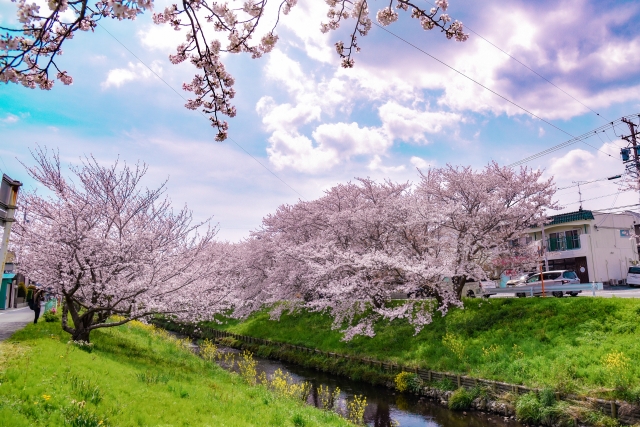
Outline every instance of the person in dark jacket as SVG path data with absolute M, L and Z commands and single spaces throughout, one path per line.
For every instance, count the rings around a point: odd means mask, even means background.
M 36 290 L 34 294 L 33 301 L 33 309 L 35 313 L 34 324 L 36 324 L 40 315 L 41 307 L 41 305 L 44 299 L 44 291 L 42 290 Z

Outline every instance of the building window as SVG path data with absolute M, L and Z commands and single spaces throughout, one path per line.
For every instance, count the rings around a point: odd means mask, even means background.
M 562 251 L 569 250 L 580 249 L 579 230 L 575 229 L 576 230 L 572 230 L 554 233 L 549 233 L 549 238 L 547 243 L 547 247 L 548 251 Z

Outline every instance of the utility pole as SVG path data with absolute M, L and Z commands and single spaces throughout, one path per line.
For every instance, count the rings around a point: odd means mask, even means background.
M 626 165 L 626 170 L 634 176 L 638 191 L 640 192 L 640 149 L 636 137 L 638 133 L 636 132 L 637 125 L 633 122 L 624 117 L 620 120 L 627 124 L 630 131 L 630 135 L 626 137 L 621 137 L 631 144 L 631 150 L 628 148 L 621 149 L 621 153 L 623 161 Z M 629 151 L 632 151 L 633 160 L 631 160 Z

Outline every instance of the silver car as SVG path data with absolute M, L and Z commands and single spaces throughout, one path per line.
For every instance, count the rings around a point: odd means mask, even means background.
M 515 286 L 515 288 L 520 287 L 533 287 L 533 295 L 538 296 L 542 295 L 542 286 L 541 273 L 545 286 L 575 284 L 580 284 L 580 280 L 575 272 L 571 270 L 557 270 L 547 272 L 534 274 L 523 283 Z M 561 297 L 565 294 L 573 296 L 577 296 L 581 291 L 556 291 L 550 292 L 545 290 L 545 294 L 550 294 L 556 297 Z M 526 297 L 529 292 L 516 292 L 516 297 Z

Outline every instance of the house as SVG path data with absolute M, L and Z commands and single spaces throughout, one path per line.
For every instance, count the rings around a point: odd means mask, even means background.
M 569 269 L 576 272 L 582 283 L 599 282 L 614 284 L 622 283 L 626 277 L 629 266 L 638 264 L 638 247 L 635 237 L 635 230 L 640 228 L 640 216 L 632 212 L 608 213 L 581 209 L 574 212 L 560 214 L 549 217 L 550 222 L 544 225 L 544 242 L 541 227 L 531 228 L 530 235 L 539 248 L 540 253 L 546 252 L 549 270 Z
M 2 281 L 0 285 L 0 310 L 23 307 L 27 305 L 25 289 L 30 283 L 28 279 L 23 275 L 15 271 L 14 255 L 10 250 L 7 254 L 6 262 L 2 276 Z M 20 284 L 24 284 L 21 288 Z

